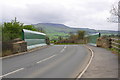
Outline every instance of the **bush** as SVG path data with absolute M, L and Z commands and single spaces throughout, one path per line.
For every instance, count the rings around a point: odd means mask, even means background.
M 85 31 L 78 31 L 77 34 L 74 34 L 70 32 L 69 35 L 70 33 L 70 37 L 67 39 L 62 39 L 60 36 L 57 42 L 54 43 L 56 44 L 67 43 L 71 44 L 69 43 L 76 44 L 83 44 L 87 43 L 87 38 L 85 38 Z
M 50 45 L 50 41 L 49 37 L 46 37 L 46 44 L 49 45 Z
M 23 23 L 18 22 L 16 19 L 16 17 L 15 20 L 10 21 L 12 22 L 6 22 L 3 24 L 2 31 L 3 32 L 2 37 L 4 38 L 2 38 L 4 42 L 8 41 L 7 42 L 12 40 L 16 38 L 21 38 L 22 29 L 26 29 L 34 31 L 38 31 L 39 30 L 35 29 L 33 25 L 23 25 Z
M 22 27 L 23 29 L 23 24 L 19 22 L 16 21 L 16 17 L 15 20 L 10 21 L 12 22 L 6 22 L 4 23 L 2 28 L 3 36 L 3 41 L 9 41 L 19 37 L 21 37 Z

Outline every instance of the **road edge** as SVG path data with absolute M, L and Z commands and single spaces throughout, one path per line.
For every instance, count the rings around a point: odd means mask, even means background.
M 88 48 L 91 54 L 91 57 L 88 62 L 87 65 L 77 77 L 75 80 L 80 80 L 78 79 L 82 77 L 82 76 L 88 68 L 90 65 L 93 59 L 94 55 L 94 51 L 89 47 L 85 45 L 83 45 L 87 48 Z
M 3 59 L 9 58 L 21 55 L 26 54 L 30 52 L 37 51 L 35 50 L 43 49 L 49 47 L 48 45 L 46 46 L 42 46 L 32 49 L 29 50 L 25 52 L 22 52 L 15 54 L 3 57 L 0 58 L 0 60 Z

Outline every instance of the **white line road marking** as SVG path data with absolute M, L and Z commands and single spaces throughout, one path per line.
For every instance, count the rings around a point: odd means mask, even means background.
M 80 46 L 78 45 L 53 45 L 56 46 Z
M 42 62 L 50 59 L 56 56 L 57 55 L 52 55 L 54 56 L 51 56 L 47 58 L 37 62 L 37 63 L 41 63 Z M 66 48 L 67 48 L 65 45 L 64 47 L 61 51 L 62 53 L 65 49 Z
M 66 47 L 65 45 L 64 50 Z
M 56 56 L 57 55 L 52 55 L 54 56 L 51 56 L 47 58 L 37 62 L 35 63 L 40 63 L 44 61 L 48 60 Z M 65 45 L 64 47 L 61 51 L 62 53 L 65 49 L 66 48 L 67 48 Z
M 50 59 L 56 56 L 57 55 L 52 55 L 54 56 L 51 56 L 47 58 L 37 62 L 37 63 L 41 63 L 42 62 Z
M 94 53 L 92 49 L 87 46 L 84 47 L 88 48 L 91 52 L 91 57 L 87 65 L 81 73 L 77 78 L 76 80 L 80 80 L 78 79 L 82 77 L 82 76 L 85 72 L 91 63 L 94 56 Z
M 18 69 L 14 71 L 8 73 L 1 76 L 0 77 L 1 78 L 9 75 L 15 73 L 24 69 L 25 68 L 21 68 L 19 69 Z M 42 62 L 50 59 L 56 56 L 57 55 L 53 55 L 47 58 L 37 62 L 37 63 L 41 63 Z M 62 53 L 65 49 L 66 48 L 67 48 L 65 45 L 64 47 L 61 51 Z
M 60 52 L 62 53 L 65 49 L 66 48 L 67 48 L 65 45 L 64 47 Z
M 62 53 L 64 50 L 63 48 L 60 52 Z
M 19 69 L 18 69 L 14 71 L 8 73 L 1 76 L 0 77 L 1 78 L 9 75 L 15 73 L 24 69 L 25 68 L 21 68 Z

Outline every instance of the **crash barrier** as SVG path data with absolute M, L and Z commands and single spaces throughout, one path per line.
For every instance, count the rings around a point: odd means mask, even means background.
M 45 38 L 46 40 L 46 34 L 39 32 L 29 30 L 23 29 L 22 32 L 22 41 L 23 39 L 26 43 L 27 41 L 27 49 L 31 49 L 37 47 L 47 45 L 46 42 Z
M 93 34 L 89 34 L 88 37 L 88 42 L 91 46 L 92 45 L 96 46 L 97 38 L 99 38 L 101 36 L 100 33 L 95 33 Z

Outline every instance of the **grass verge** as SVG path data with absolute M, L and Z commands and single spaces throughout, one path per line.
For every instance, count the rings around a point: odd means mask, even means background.
M 82 43 L 58 43 L 54 45 L 71 45 L 80 44 L 84 44 Z

